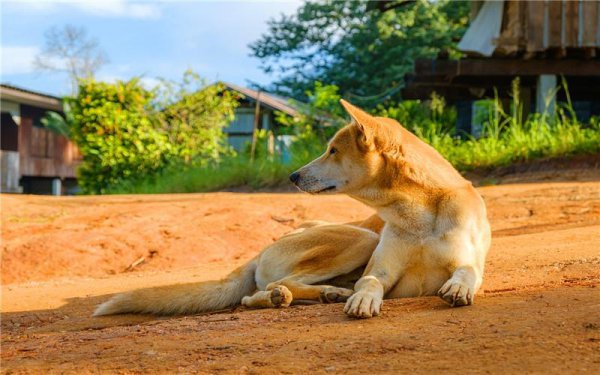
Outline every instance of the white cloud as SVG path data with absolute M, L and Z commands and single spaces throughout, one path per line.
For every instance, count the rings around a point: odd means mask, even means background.
M 161 9 L 160 4 L 144 2 L 134 2 L 126 0 L 43 0 L 34 1 L 28 0 L 12 0 L 8 4 L 19 7 L 25 11 L 31 11 L 46 12 L 58 10 L 65 6 L 74 8 L 84 13 L 101 17 L 125 18 L 146 19 L 156 19 L 161 17 Z
M 34 71 L 33 60 L 40 50 L 36 47 L 32 46 L 1 46 L 1 67 L 0 72 L 3 76 L 17 74 L 26 74 Z
M 160 9 L 156 4 L 144 3 L 133 3 L 122 0 L 103 0 L 99 1 L 85 1 L 68 3 L 88 14 L 107 17 L 125 17 L 141 19 L 154 19 L 159 18 L 161 14 Z

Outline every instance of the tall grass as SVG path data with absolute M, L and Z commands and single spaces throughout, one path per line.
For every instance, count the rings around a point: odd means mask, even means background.
M 478 138 L 470 136 L 465 139 L 457 137 L 435 117 L 411 128 L 422 139 L 433 146 L 459 170 L 488 169 L 543 158 L 563 157 L 578 154 L 592 154 L 600 152 L 600 121 L 596 118 L 584 125 L 577 121 L 565 82 L 563 86 L 567 95 L 567 102 L 558 105 L 554 113 L 533 114 L 524 119 L 522 115 L 522 104 L 519 100 L 519 89 L 517 81 L 513 86 L 513 99 L 510 110 L 505 112 L 498 98 L 490 101 L 487 119 L 482 125 L 482 131 Z M 173 166 L 156 175 L 122 182 L 110 189 L 110 193 L 175 193 L 212 191 L 244 186 L 254 189 L 273 187 L 286 183 L 289 173 L 310 161 L 325 149 L 325 141 L 312 132 L 306 131 L 301 134 L 291 150 L 292 159 L 284 163 L 280 157 L 262 153 L 252 162 L 246 154 L 226 157 L 219 162 L 202 168 L 194 168 L 183 166 Z
M 582 124 L 577 120 L 570 97 L 566 81 L 563 80 L 562 87 L 568 100 L 564 103 L 558 103 L 554 113 L 535 113 L 523 119 L 523 105 L 520 100 L 519 83 L 515 79 L 512 90 L 513 99 L 508 114 L 497 98 L 489 102 L 488 120 L 484 122 L 480 138 L 470 136 L 466 139 L 459 139 L 446 132 L 423 132 L 416 128 L 416 134 L 434 147 L 458 169 L 464 171 L 481 168 L 488 169 L 543 158 L 563 157 L 579 154 L 591 154 L 600 152 L 600 124 L 597 118 L 592 118 L 589 124 Z M 546 108 L 558 91 L 557 89 L 546 97 Z

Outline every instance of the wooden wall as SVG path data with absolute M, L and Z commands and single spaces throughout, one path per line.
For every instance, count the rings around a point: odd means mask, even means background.
M 76 178 L 75 169 L 81 159 L 80 154 L 76 146 L 65 138 L 39 126 L 39 121 L 44 114 L 46 110 L 26 105 L 21 105 L 21 118 L 19 139 L 20 169 L 21 176 L 40 177 L 49 177 L 72 178 Z
M 527 1 L 509 0 L 505 2 L 502 29 L 500 37 L 495 41 L 497 48 L 496 55 L 511 55 L 521 51 L 530 57 L 541 52 L 553 50 L 556 57 L 563 57 L 570 53 L 569 49 L 579 49 L 583 57 L 593 58 L 597 53 L 596 49 L 600 47 L 600 1 L 587 0 Z

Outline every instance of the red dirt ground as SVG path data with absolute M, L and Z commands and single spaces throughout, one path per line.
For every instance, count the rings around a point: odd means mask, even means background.
M 216 314 L 166 318 L 133 315 L 90 318 L 94 306 L 114 293 L 138 287 L 218 278 L 257 253 L 260 249 L 304 220 L 350 221 L 367 217 L 371 210 L 343 196 L 312 196 L 301 194 L 252 194 L 230 193 L 139 196 L 59 197 L 2 195 L 2 373 L 351 373 L 457 373 L 591 373 L 600 368 L 600 175 L 599 169 L 503 176 L 504 185 L 479 188 L 487 203 L 494 239 L 488 258 L 484 284 L 474 306 L 452 310 L 436 297 L 385 301 L 382 316 L 369 320 L 352 320 L 343 315 L 341 304 L 290 307 L 286 309 L 252 311 L 241 308 Z M 144 261 L 133 268 L 129 266 L 143 257 Z

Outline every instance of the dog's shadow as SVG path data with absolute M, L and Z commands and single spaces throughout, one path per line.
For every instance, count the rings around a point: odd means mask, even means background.
M 99 304 L 108 300 L 113 294 L 108 294 L 99 296 L 66 298 L 64 304 L 54 309 L 47 309 L 1 313 L 1 328 L 4 333 L 16 333 L 25 331 L 29 333 L 43 333 L 97 330 L 111 327 L 128 326 L 143 324 L 150 324 L 171 319 L 182 319 L 182 315 L 164 316 L 141 314 L 125 314 L 93 317 L 92 313 Z M 220 314 L 230 314 L 244 308 L 233 308 L 204 314 L 198 314 L 194 316 L 200 316 Z
M 107 294 L 98 296 L 66 298 L 64 304 L 57 308 L 1 313 L 1 329 L 3 333 L 17 335 L 24 333 L 36 334 L 100 330 L 115 327 L 123 327 L 139 325 L 158 324 L 165 321 L 190 318 L 211 321 L 231 320 L 238 319 L 238 313 L 265 312 L 275 312 L 275 309 L 249 309 L 242 306 L 202 314 L 162 316 L 145 314 L 124 314 L 93 317 L 92 313 L 99 304 L 108 300 L 113 294 Z M 395 306 L 420 310 L 447 310 L 448 306 L 440 302 L 437 297 L 424 298 L 420 297 L 395 300 L 387 300 L 385 304 L 391 307 Z M 331 312 L 331 316 L 324 320 L 345 323 L 356 319 L 341 316 L 328 309 L 342 310 L 342 303 L 324 305 L 311 303 L 300 303 L 287 309 L 297 309 L 311 308 L 307 305 L 322 306 L 322 313 Z M 319 314 L 322 320 L 328 314 Z M 305 310 L 308 316 L 312 314 Z

